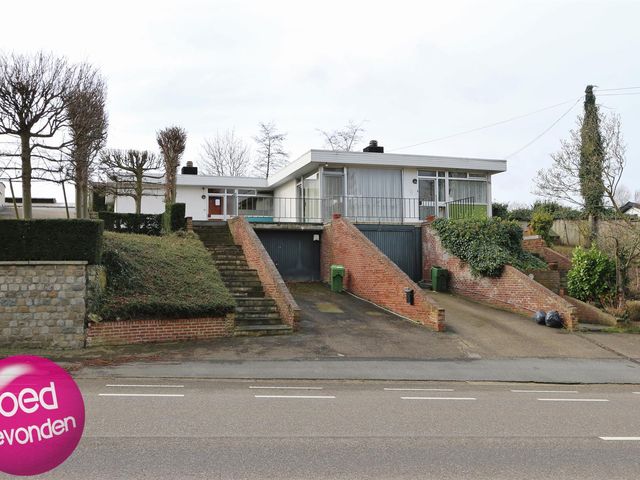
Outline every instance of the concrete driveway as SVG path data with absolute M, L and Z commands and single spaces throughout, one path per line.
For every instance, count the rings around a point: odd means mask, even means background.
M 620 355 L 602 347 L 590 340 L 591 335 L 574 334 L 560 329 L 553 329 L 538 325 L 532 320 L 520 315 L 495 309 L 452 294 L 429 292 L 429 295 L 445 309 L 447 330 L 462 342 L 467 355 L 478 358 L 508 358 L 529 357 L 552 358 L 622 358 Z

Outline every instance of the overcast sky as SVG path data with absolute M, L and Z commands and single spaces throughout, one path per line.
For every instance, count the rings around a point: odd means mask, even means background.
M 288 136 L 286 147 L 294 159 L 311 148 L 323 148 L 323 141 L 316 129 L 339 128 L 349 120 L 366 121 L 363 145 L 373 137 L 389 151 L 522 115 L 562 102 L 566 103 L 514 122 L 445 140 L 403 149 L 399 153 L 508 158 L 508 172 L 494 177 L 493 200 L 526 203 L 534 201 L 532 178 L 538 169 L 550 165 L 550 155 L 573 126 L 582 106 L 580 102 L 544 136 L 516 155 L 511 156 L 558 120 L 583 93 L 588 83 L 607 89 L 640 86 L 640 2 L 607 0 L 586 2 L 568 1 L 330 1 L 106 1 L 30 1 L 28 11 L 22 2 L 3 2 L 0 49 L 24 53 L 45 49 L 77 61 L 88 61 L 100 68 L 108 82 L 109 148 L 156 149 L 155 130 L 177 123 L 189 131 L 185 159 L 198 163 L 203 139 L 231 128 L 250 143 L 260 121 L 274 121 Z M 640 189 L 640 95 L 599 96 L 598 101 L 605 110 L 620 113 L 628 151 L 628 165 L 623 183 L 633 190 Z M 51 189 L 37 186 L 33 196 L 51 195 Z

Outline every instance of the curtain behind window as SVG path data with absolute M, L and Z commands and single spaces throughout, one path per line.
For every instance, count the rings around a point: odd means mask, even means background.
M 449 195 L 451 200 L 457 200 L 470 197 L 474 197 L 474 202 L 483 204 L 486 203 L 487 193 L 487 183 L 479 181 L 453 180 L 449 180 Z
M 378 221 L 382 219 L 387 220 L 398 221 L 402 220 L 402 177 L 400 169 L 360 168 L 347 168 L 347 212 L 350 217 L 367 221 Z

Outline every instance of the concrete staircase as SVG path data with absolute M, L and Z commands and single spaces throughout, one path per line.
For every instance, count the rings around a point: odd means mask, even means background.
M 226 222 L 216 222 L 215 224 L 199 225 L 193 225 L 194 232 L 198 235 L 212 255 L 215 264 L 219 271 L 227 289 L 231 292 L 237 302 L 235 336 L 279 335 L 291 333 L 293 328 L 283 323 L 274 300 L 266 296 L 256 270 L 252 269 L 248 265 L 241 247 L 234 244 L 230 231 Z

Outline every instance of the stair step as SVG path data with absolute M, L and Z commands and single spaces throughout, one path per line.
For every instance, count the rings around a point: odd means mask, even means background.
M 219 272 L 224 281 L 256 281 L 260 281 L 257 272 L 249 270 L 244 271 L 224 270 Z
M 224 281 L 225 285 L 230 289 L 236 287 L 262 287 L 262 285 L 258 278 L 254 280 L 248 280 L 240 281 L 232 280 Z
M 262 325 L 282 325 L 282 322 L 280 318 L 272 319 L 265 318 L 261 319 L 244 319 L 236 317 L 235 323 L 237 328 L 239 326 Z
M 242 305 L 238 304 L 236 308 L 236 313 L 245 315 L 246 314 L 253 314 L 257 313 L 262 314 L 272 314 L 270 313 L 278 314 L 278 310 L 276 305 Z
M 287 325 L 247 325 L 245 326 L 236 326 L 234 334 L 236 336 L 248 336 L 271 335 L 275 335 L 288 334 L 292 333 L 292 328 Z
M 253 319 L 260 320 L 265 319 L 281 321 L 280 315 L 277 311 L 275 312 L 262 312 L 264 311 L 256 312 L 245 312 L 247 311 L 239 312 L 236 309 L 236 319 L 249 320 Z

